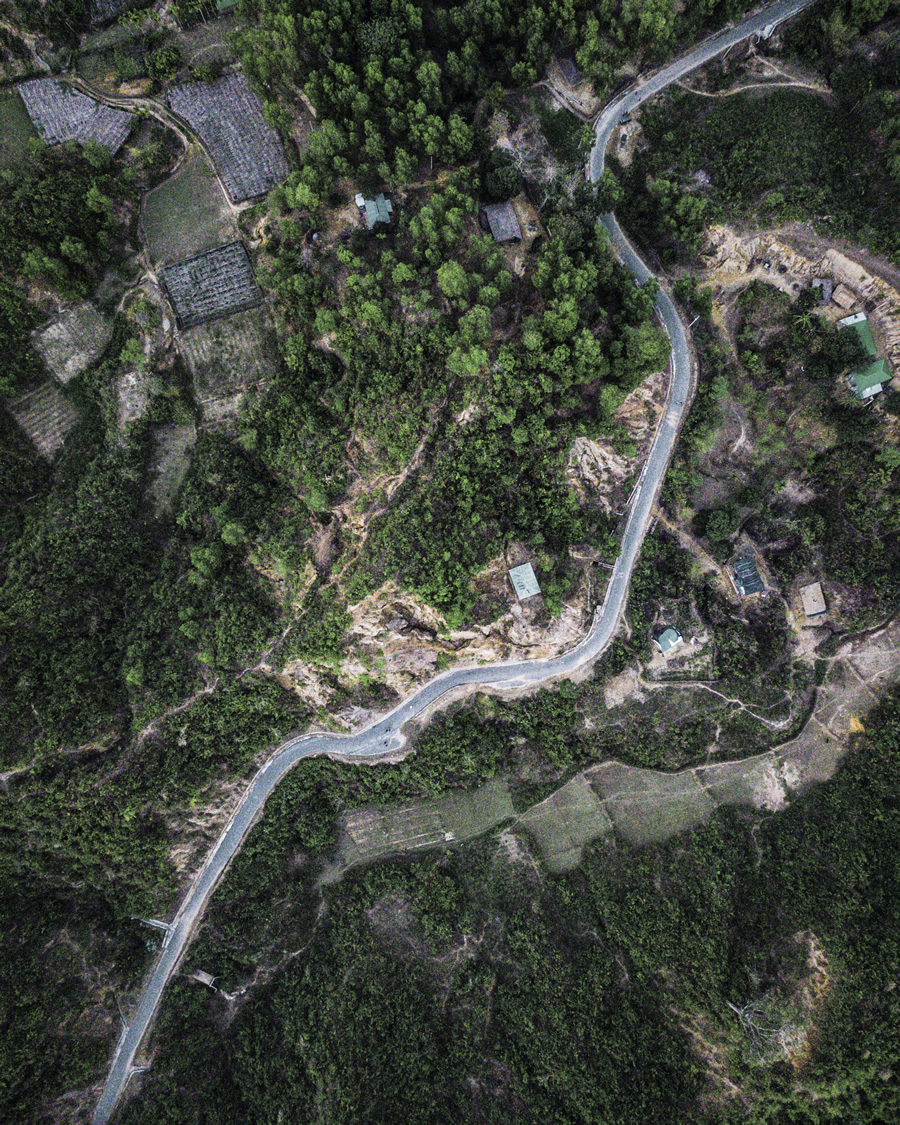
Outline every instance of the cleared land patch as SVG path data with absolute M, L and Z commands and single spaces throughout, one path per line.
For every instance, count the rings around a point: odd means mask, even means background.
M 506 780 L 495 779 L 473 792 L 458 792 L 439 799 L 415 801 L 385 808 L 367 808 L 353 811 L 345 815 L 340 849 L 336 860 L 323 877 L 324 882 L 334 882 L 346 867 L 391 855 L 439 846 L 474 837 L 515 816 Z
M 264 195 L 287 176 L 288 168 L 277 134 L 264 120 L 262 101 L 251 89 L 244 74 L 227 74 L 211 83 L 188 83 L 173 88 L 169 95 L 169 105 L 194 128 L 211 151 L 229 196 L 236 202 Z
M 29 139 L 37 134 L 22 100 L 13 89 L 0 90 L 0 169 L 17 167 L 25 157 Z
M 572 869 L 580 862 L 583 846 L 600 836 L 613 833 L 614 826 L 601 801 L 583 773 L 579 774 L 547 799 L 529 809 L 520 816 L 517 823 L 533 836 L 542 853 L 545 864 L 551 871 L 560 872 Z
M 671 774 L 607 764 L 591 772 L 591 782 L 601 795 L 618 832 L 630 843 L 642 844 L 666 839 L 707 819 L 716 806 L 692 771 Z
M 173 425 L 161 426 L 154 435 L 154 448 L 152 472 L 152 482 L 147 492 L 158 513 L 168 507 L 186 475 L 190 461 L 190 452 L 196 440 L 196 428 L 192 425 Z
M 175 174 L 147 194 L 144 202 L 142 220 L 144 236 L 153 260 L 160 263 L 176 261 L 200 254 L 237 239 L 238 231 L 213 168 L 202 150 L 195 148 L 186 155 L 183 165 Z

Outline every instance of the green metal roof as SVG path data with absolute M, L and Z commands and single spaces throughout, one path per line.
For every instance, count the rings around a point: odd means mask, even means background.
M 867 320 L 863 320 L 853 325 L 854 330 L 867 354 L 871 356 L 876 356 L 877 352 L 871 328 Z
M 216 6 L 218 11 L 222 12 L 236 6 L 239 0 L 216 0 Z
M 850 379 L 851 386 L 860 399 L 868 398 L 879 391 L 882 384 L 889 381 L 892 377 L 885 359 L 880 357 L 865 367 L 859 368 L 851 374 Z
M 370 229 L 378 222 L 390 223 L 392 211 L 392 204 L 390 200 L 385 197 L 383 193 L 379 193 L 373 200 L 365 199 L 364 204 L 367 224 Z
M 677 630 L 670 626 L 656 637 L 656 642 L 659 646 L 664 655 L 681 642 L 683 638 Z

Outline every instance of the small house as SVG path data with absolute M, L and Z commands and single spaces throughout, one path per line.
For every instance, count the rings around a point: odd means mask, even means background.
M 509 575 L 517 597 L 521 601 L 540 593 L 540 588 L 531 563 L 524 563 L 510 570 Z
M 488 205 L 481 210 L 481 222 L 483 229 L 489 230 L 495 240 L 499 243 L 510 241 L 520 241 L 522 236 L 518 218 L 511 202 Z
M 821 584 L 817 581 L 801 588 L 800 595 L 804 613 L 807 619 L 821 616 L 827 611 Z
M 379 223 L 390 224 L 393 211 L 392 202 L 381 192 L 372 199 L 367 199 L 360 193 L 356 194 L 355 201 L 365 222 L 367 229 L 372 230 Z
M 870 326 L 864 313 L 858 313 L 838 321 L 839 330 L 854 330 L 866 355 L 870 357 L 869 361 L 860 365 L 849 376 L 850 387 L 859 400 L 864 401 L 881 392 L 884 385 L 891 380 L 892 375 L 885 359 L 877 356 L 877 350 Z
M 738 558 L 730 569 L 737 593 L 742 597 L 762 592 L 766 589 L 758 570 L 753 556 L 748 554 Z
M 845 285 L 839 284 L 833 290 L 831 297 L 832 301 L 845 311 L 849 311 L 853 307 L 856 302 L 856 298 L 852 291 Z
M 667 656 L 675 648 L 683 643 L 683 638 L 679 632 L 672 626 L 667 626 L 664 630 L 655 637 L 654 640 L 663 656 Z

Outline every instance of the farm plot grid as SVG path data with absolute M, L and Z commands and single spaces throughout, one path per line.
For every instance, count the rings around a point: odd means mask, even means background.
M 128 136 L 132 122 L 132 113 L 106 106 L 52 78 L 28 80 L 17 87 L 30 117 L 41 137 L 47 144 L 55 144 L 73 140 L 83 143 L 90 140 L 105 146 L 114 155 Z
M 234 203 L 265 194 L 288 176 L 288 167 L 276 133 L 264 120 L 261 99 L 252 91 L 244 75 L 237 73 L 224 76 L 211 83 L 188 83 L 173 88 L 169 95 L 169 105 L 194 128 L 211 151 L 229 196 Z
M 262 295 L 255 281 L 248 254 L 241 241 L 237 241 L 167 267 L 162 272 L 162 281 L 175 313 L 180 328 L 190 328 L 217 317 L 225 316 L 259 303 Z

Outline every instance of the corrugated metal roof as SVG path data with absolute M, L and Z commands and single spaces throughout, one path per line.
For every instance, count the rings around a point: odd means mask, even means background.
M 877 354 L 877 350 L 871 329 L 867 319 L 864 315 L 858 315 L 841 321 L 841 326 L 845 328 L 852 328 L 859 340 L 867 355 L 874 356 Z M 849 325 L 846 321 L 850 321 Z
M 865 367 L 859 368 L 850 375 L 850 385 L 859 399 L 864 400 L 880 392 L 884 383 L 890 381 L 892 375 L 884 358 L 880 358 Z
M 822 588 L 820 582 L 815 582 L 803 587 L 800 592 L 804 612 L 807 617 L 811 617 L 820 615 L 824 613 L 826 609 L 826 605 Z
M 521 230 L 515 210 L 510 202 L 488 205 L 481 210 L 488 224 L 494 239 L 499 242 L 521 239 Z
M 765 586 L 759 574 L 755 561 L 752 556 L 741 556 L 733 565 L 732 569 L 738 593 L 742 596 L 764 591 Z
M 540 588 L 531 563 L 525 563 L 510 570 L 509 575 L 518 599 L 523 600 L 540 593 Z
M 363 198 L 362 205 L 365 215 L 367 225 L 371 230 L 377 222 L 390 223 L 393 209 L 391 201 L 385 197 L 384 193 L 380 193 L 373 199 L 367 199 Z

